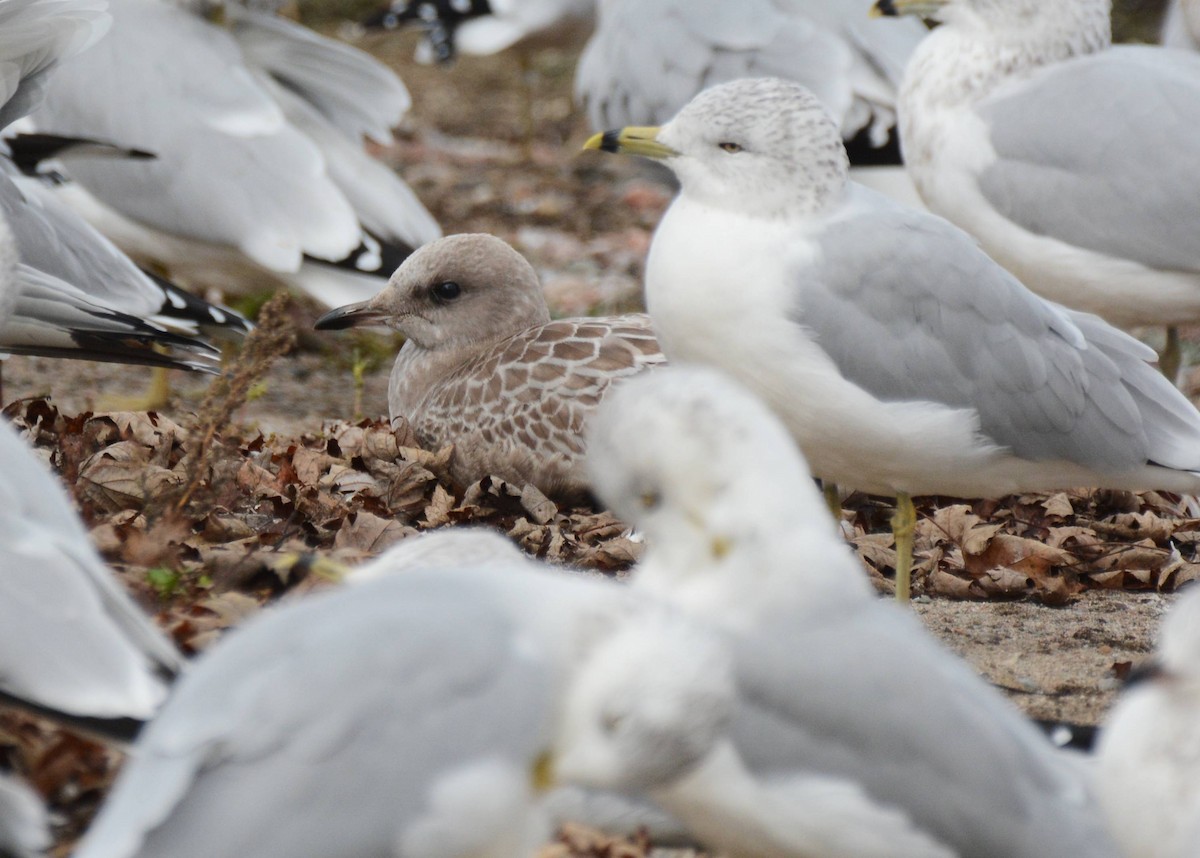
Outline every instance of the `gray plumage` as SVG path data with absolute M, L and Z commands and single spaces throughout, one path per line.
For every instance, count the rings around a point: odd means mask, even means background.
M 907 58 L 925 31 L 920 25 L 897 27 L 868 19 L 869 0 L 745 0 L 737 3 L 703 0 L 601 0 L 597 28 L 580 59 L 575 80 L 576 97 L 586 108 L 590 124 L 596 129 L 666 122 L 702 88 L 743 77 L 774 76 L 795 80 L 811 88 L 831 112 L 847 139 L 866 129 L 877 146 L 885 142 L 895 119 L 895 95 Z
M 1200 124 L 1200 55 L 1141 46 L 1115 46 L 1103 52 L 1039 70 L 1015 91 L 1001 89 L 977 106 L 998 159 L 980 173 L 979 188 L 1000 213 L 1031 232 L 1119 258 L 1131 259 L 1152 268 L 1200 272 L 1200 253 L 1192 227 L 1200 218 L 1200 141 L 1193 132 Z
M 92 719 L 149 719 L 166 694 L 170 677 L 184 665 L 181 656 L 130 597 L 100 559 L 59 485 L 8 426 L 0 426 L 0 583 L 0 694 L 62 715 Z
M 47 849 L 51 844 L 46 811 L 39 798 L 25 785 L 10 777 L 0 774 L 0 858 L 31 858 Z
M 1039 299 L 983 253 L 969 236 L 942 220 L 900 206 L 863 188 L 852 190 L 864 201 L 857 218 L 835 221 L 814 236 L 820 252 L 815 262 L 797 273 L 791 316 L 834 361 L 845 378 L 883 401 L 924 400 L 977 411 L 983 438 L 1028 460 L 1068 460 L 1097 470 L 1132 471 L 1149 463 L 1187 470 L 1200 470 L 1200 424 L 1194 410 L 1163 376 L 1146 366 L 1154 351 L 1087 314 L 1077 313 Z

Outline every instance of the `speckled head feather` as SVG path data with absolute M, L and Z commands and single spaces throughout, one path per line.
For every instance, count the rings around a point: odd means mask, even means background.
M 485 234 L 464 234 L 445 237 L 418 248 L 391 277 L 387 287 L 364 305 L 389 326 L 394 328 L 426 350 L 453 349 L 504 339 L 534 325 L 548 322 L 550 317 L 536 272 L 524 257 L 499 238 Z
M 783 216 L 819 210 L 841 191 L 848 173 L 848 158 L 837 126 L 817 98 L 800 84 L 775 78 L 741 79 L 703 91 L 661 129 L 657 140 L 680 153 L 666 162 L 679 178 L 685 193 L 694 200 L 759 216 Z

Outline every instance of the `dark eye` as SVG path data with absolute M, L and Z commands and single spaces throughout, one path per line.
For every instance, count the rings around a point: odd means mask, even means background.
M 432 287 L 430 291 L 431 296 L 436 303 L 443 304 L 453 301 L 459 297 L 461 293 L 461 287 L 456 282 L 450 281 L 446 281 L 437 284 Z
M 718 144 L 722 150 L 728 153 L 737 153 L 743 151 L 743 147 L 739 144 L 732 142 L 723 142 Z

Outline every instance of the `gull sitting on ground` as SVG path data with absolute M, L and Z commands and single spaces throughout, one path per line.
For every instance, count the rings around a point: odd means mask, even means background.
M 370 300 L 331 311 L 316 322 L 317 329 L 330 330 L 366 325 L 387 325 L 408 337 L 393 367 L 389 389 L 390 418 L 405 417 L 427 449 L 455 444 L 450 473 L 463 485 L 493 474 L 520 486 L 530 483 L 552 498 L 577 499 L 587 491 L 582 430 L 588 417 L 613 384 L 664 361 L 645 314 L 552 320 L 534 268 L 504 241 L 481 233 L 445 237 L 418 250 L 396 271 L 386 289 Z
M 1200 322 L 1200 255 L 1191 227 L 1200 217 L 1200 141 L 1193 131 L 1200 123 L 1200 56 L 1151 46 L 1111 46 L 1110 0 L 880 0 L 875 7 L 884 14 L 915 14 L 942 22 L 915 51 L 906 71 L 899 104 L 902 146 L 910 175 L 929 208 L 976 236 L 989 254 L 1040 295 L 1074 308 L 1098 314 L 1118 326 L 1167 325 L 1169 342 L 1162 358 L 1163 373 L 1174 379 L 1180 362 L 1176 325 Z
M 1083 776 L 1012 706 L 962 661 L 942 648 L 912 614 L 876 597 L 857 560 L 839 536 L 788 430 L 760 399 L 710 368 L 673 366 L 625 383 L 600 406 L 589 433 L 589 465 L 597 494 L 646 536 L 646 552 L 632 574 L 632 587 L 725 630 L 734 655 L 737 692 L 730 747 L 719 749 L 682 780 L 649 794 L 711 848 L 737 856 L 971 855 L 980 857 L 1117 856 Z M 604 745 L 602 732 L 585 724 L 578 728 Z
M 411 569 L 297 600 L 264 613 L 236 628 L 198 660 L 138 743 L 105 805 L 75 855 L 79 858 L 210 858 L 402 855 L 413 858 L 526 858 L 550 838 L 540 803 L 553 773 L 547 762 L 567 749 L 559 744 L 560 701 L 571 684 L 594 672 L 624 675 L 640 693 L 623 701 L 627 727 L 615 722 L 611 729 L 640 750 L 636 775 L 653 785 L 685 773 L 726 726 L 733 689 L 727 654 L 715 636 L 612 584 L 531 568 L 528 562 L 502 559 L 472 567 Z M 629 732 L 649 722 L 657 729 L 645 734 Z M 387 553 L 373 563 L 390 564 Z
M 1122 697 L 1110 713 L 1097 741 L 1097 788 L 1114 834 L 1130 858 L 1184 858 L 1200 854 L 1200 588 L 1182 595 L 1163 624 L 1155 657 L 1148 663 L 1134 668 Z
M 587 146 L 660 158 L 680 178 L 681 190 L 655 232 L 647 264 L 647 306 L 667 358 L 721 367 L 762 396 L 784 420 L 819 478 L 864 491 L 896 497 L 897 597 L 907 599 L 914 512 L 912 494 L 999 497 L 1012 493 L 1084 486 L 1200 492 L 1200 414 L 1149 362 L 1152 350 L 1094 316 L 1068 310 L 1036 296 L 984 253 L 969 235 L 938 217 L 903 207 L 847 180 L 847 160 L 838 129 L 816 99 L 800 85 L 776 79 L 735 81 L 703 92 L 663 128 L 641 128 L 596 135 Z

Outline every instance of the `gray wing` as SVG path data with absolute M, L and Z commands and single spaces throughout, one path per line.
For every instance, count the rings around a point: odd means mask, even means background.
M 577 99 L 586 106 L 591 124 L 597 128 L 667 122 L 702 88 L 744 77 L 775 76 L 798 81 L 814 91 L 849 137 L 878 119 L 884 136 L 894 120 L 895 72 L 917 41 L 905 24 L 893 29 L 867 19 L 868 2 L 845 0 L 832 3 L 809 0 L 756 0 L 737 4 L 706 0 L 612 0 L 601 7 L 598 27 L 580 59 L 575 84 Z
M 1106 471 L 1141 468 L 1148 462 L 1184 469 L 1200 467 L 1200 430 L 1190 404 L 1146 360 L 1154 357 L 1148 348 L 1091 316 L 1067 311 L 1034 295 L 978 248 L 973 239 L 941 218 L 902 208 L 861 187 L 853 188 L 862 204 L 854 217 L 834 221 L 816 239 L 821 249 L 819 260 L 796 275 L 797 291 L 790 317 L 808 330 L 846 378 L 883 401 L 923 400 L 977 411 L 982 434 L 1021 457 L 1036 460 L 1062 459 Z M 1161 413 L 1172 415 L 1168 426 L 1150 418 Z
M 0 774 L 0 857 L 5 858 L 31 858 L 49 848 L 52 843 L 46 811 L 41 802 L 29 788 L 9 777 Z
M 524 773 L 549 738 L 551 670 L 519 642 L 511 619 L 489 602 L 489 574 L 462 576 L 443 571 L 392 576 L 300 601 L 263 615 L 228 634 L 182 681 L 159 717 L 145 731 L 102 812 L 76 854 L 81 858 L 161 854 L 179 858 L 219 855 L 308 856 L 396 854 L 398 840 L 430 804 L 439 777 L 487 759 L 503 760 Z M 474 821 L 466 814 L 459 822 L 468 830 Z
M 1195 241 L 1194 226 L 1200 219 L 1200 106 L 1200 55 L 1151 47 L 1120 46 L 1095 55 L 1052 66 L 1025 82 L 1006 88 L 976 107 L 986 124 L 998 159 L 978 176 L 983 195 L 1003 215 L 1029 231 L 1112 256 L 1134 260 L 1152 268 L 1200 271 L 1200 245 Z
M 30 112 L 41 100 L 47 78 L 59 61 L 89 46 L 106 32 L 111 20 L 104 10 L 105 4 L 96 0 L 70 0 L 64 3 L 53 0 L 10 0 L 0 5 L 0 129 Z
M 304 255 L 339 261 L 359 245 L 361 227 L 348 202 L 329 178 L 320 152 L 283 114 L 243 62 L 239 48 L 228 33 L 171 5 L 153 0 L 109 0 L 114 25 L 105 40 L 61 66 L 47 87 L 46 102 L 34 117 L 42 131 L 115 140 L 156 154 L 155 160 L 131 162 L 105 160 L 72 162 L 71 175 L 102 201 L 132 219 L 172 233 L 236 248 L 271 270 L 295 271 Z
M 1053 749 L 1024 718 L 964 664 L 935 645 L 916 619 L 879 602 L 829 609 L 816 616 L 778 618 L 738 642 L 737 671 L 742 705 L 734 721 L 734 739 L 752 772 L 761 777 L 785 777 L 799 769 L 837 775 L 860 783 L 875 799 L 905 810 L 919 827 L 965 854 L 985 858 L 1031 858 L 1049 855 L 1115 856 L 1097 811 L 1076 773 L 1058 760 Z
M 365 135 L 384 145 L 392 142 L 391 129 L 398 124 L 412 103 L 409 94 L 395 73 L 369 55 L 348 45 L 333 41 L 289 20 L 231 3 L 227 8 L 233 34 L 249 63 L 265 71 L 301 97 L 351 140 L 357 143 Z
M 183 667 L 181 656 L 126 593 L 103 564 L 60 487 L 11 429 L 0 425 L 0 615 L 0 692 L 67 714 L 95 718 L 149 718 L 166 695 L 166 677 Z

